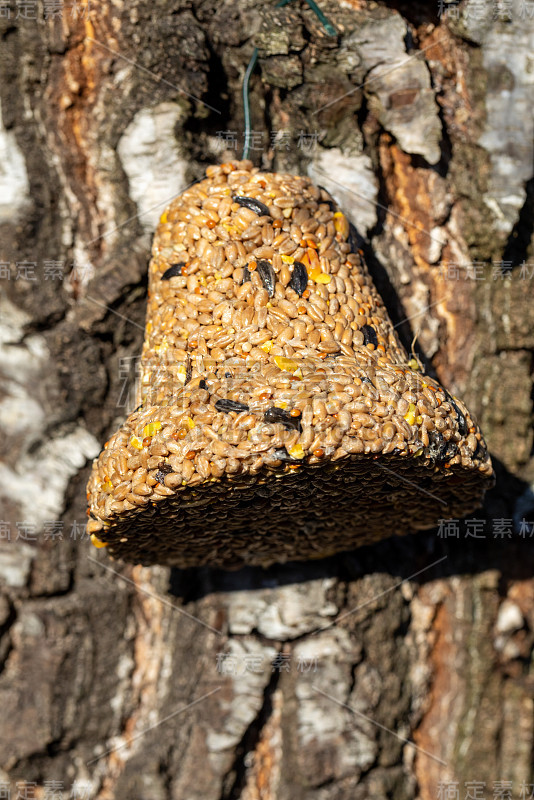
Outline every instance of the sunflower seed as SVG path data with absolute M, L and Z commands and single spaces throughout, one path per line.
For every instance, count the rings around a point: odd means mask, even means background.
M 268 207 L 263 203 L 253 198 L 242 196 L 234 196 L 233 201 L 237 203 L 241 206 L 249 209 L 253 211 L 260 216 L 270 216 L 270 212 Z
M 249 406 L 243 403 L 226 399 L 220 399 L 215 402 L 215 407 L 218 411 L 227 413 L 231 411 L 240 412 L 249 410 Z
M 268 261 L 264 260 L 257 261 L 257 270 L 265 288 L 269 294 L 270 298 L 274 296 L 276 281 L 276 275 L 272 266 Z
M 264 422 L 271 423 L 282 423 L 286 429 L 301 431 L 302 429 L 300 419 L 298 416 L 291 416 L 289 412 L 279 407 L 272 406 L 264 412 Z
M 289 285 L 300 297 L 306 289 L 308 282 L 308 274 L 305 265 L 301 262 L 295 261 L 293 265 L 293 269 Z
M 467 436 L 468 432 L 468 427 L 464 416 L 457 405 L 452 397 L 446 390 L 445 393 L 449 402 L 455 410 L 457 416 L 458 432 L 463 436 Z
M 373 344 L 375 348 L 378 346 L 378 341 L 377 334 L 375 330 L 372 326 L 366 324 L 361 327 L 360 330 L 364 337 L 364 345 Z
M 185 267 L 186 262 L 182 262 L 178 263 L 173 263 L 161 276 L 161 280 L 168 280 L 173 277 L 180 276 L 182 275 L 182 267 Z

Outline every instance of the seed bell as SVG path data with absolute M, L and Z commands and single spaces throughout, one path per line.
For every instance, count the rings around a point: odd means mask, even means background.
M 95 545 L 128 562 L 186 567 L 208 565 L 230 568 L 321 557 L 389 537 L 435 526 L 439 518 L 461 517 L 478 507 L 494 476 L 483 435 L 463 403 L 409 362 L 358 249 L 355 229 L 325 191 L 305 177 L 261 172 L 244 160 L 207 168 L 207 177 L 174 200 L 162 216 L 154 239 L 149 276 L 149 296 L 138 405 L 94 462 L 89 484 L 89 532 Z

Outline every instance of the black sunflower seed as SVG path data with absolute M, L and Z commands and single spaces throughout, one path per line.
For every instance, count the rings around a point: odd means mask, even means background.
M 435 430 L 428 433 L 430 441 L 428 449 L 428 455 L 432 458 L 439 461 L 445 460 L 447 456 L 448 442 L 446 442 L 442 434 Z
M 364 345 L 373 344 L 376 348 L 378 345 L 377 333 L 373 327 L 369 325 L 365 325 L 359 330 L 363 333 L 364 339 Z
M 272 266 L 267 260 L 259 260 L 257 263 L 257 269 L 264 286 L 270 297 L 274 296 L 276 280 L 276 275 Z
M 249 410 L 249 406 L 243 403 L 226 399 L 220 399 L 215 402 L 215 407 L 218 411 L 227 413 L 231 411 L 241 412 Z
M 448 442 L 447 450 L 446 452 L 446 456 L 447 460 L 448 460 L 454 457 L 459 452 L 459 448 L 457 444 L 453 442 Z
M 327 200 L 321 199 L 321 202 L 328 204 L 330 209 L 331 210 L 335 212 L 337 208 L 337 205 L 333 199 L 330 194 L 323 186 L 319 185 L 318 184 L 318 188 L 322 190 L 326 195 L 328 195 L 329 200 L 328 198 Z
M 458 430 L 461 436 L 466 436 L 468 433 L 468 427 L 465 418 L 463 414 L 460 410 L 458 406 L 448 392 L 446 392 L 447 397 L 449 402 L 455 410 L 457 417 Z
M 243 269 L 243 277 L 242 284 L 243 284 L 251 280 L 251 275 L 247 265 L 245 265 Z
M 307 286 L 308 280 L 308 274 L 305 266 L 302 262 L 294 261 L 293 270 L 289 284 L 290 287 L 301 297 Z
M 160 470 L 156 471 L 155 475 L 154 476 L 158 483 L 163 484 L 164 484 L 165 479 L 165 475 L 172 471 L 172 467 L 171 469 L 167 469 L 164 471 L 162 467 Z M 167 466 L 169 465 L 165 465 L 163 466 Z
M 176 263 L 171 265 L 161 276 L 161 280 L 168 280 L 173 277 L 177 276 L 181 276 L 182 272 L 182 268 L 186 262 Z
M 245 207 L 251 210 L 260 216 L 270 216 L 270 212 L 267 206 L 260 201 L 256 199 L 244 196 L 235 196 L 232 200 L 240 205 L 240 206 Z
M 264 411 L 264 422 L 271 423 L 282 423 L 287 430 L 295 430 L 302 431 L 300 418 L 291 416 L 289 412 L 284 409 L 273 406 Z
M 170 474 L 168 473 L 174 472 L 173 471 L 172 467 L 168 464 L 164 463 L 160 465 L 159 466 L 159 471 L 165 474 Z
M 199 383 L 199 388 L 205 390 L 207 389 L 207 385 L 205 380 L 203 379 L 201 379 Z

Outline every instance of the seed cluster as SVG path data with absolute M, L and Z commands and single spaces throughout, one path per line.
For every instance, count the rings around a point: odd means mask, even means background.
M 411 367 L 366 268 L 355 230 L 327 193 L 304 177 L 260 172 L 245 161 L 207 168 L 207 177 L 174 200 L 162 216 L 153 245 L 139 404 L 95 461 L 88 487 L 89 515 L 88 530 L 97 546 L 107 546 L 109 554 L 143 564 L 160 563 L 183 567 L 210 564 L 229 568 L 325 555 L 389 536 L 430 527 L 441 517 L 460 516 L 476 508 L 494 476 L 483 437 L 464 405 L 431 379 Z

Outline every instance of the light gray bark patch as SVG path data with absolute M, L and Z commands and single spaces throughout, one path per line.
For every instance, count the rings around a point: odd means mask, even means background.
M 378 185 L 376 177 L 373 171 L 371 159 L 366 154 L 348 155 L 344 154 L 340 148 L 324 149 L 318 150 L 315 160 L 309 166 L 308 173 L 312 180 L 326 188 L 362 234 L 373 228 L 377 221 L 376 204 L 378 193 Z
M 184 111 L 178 103 L 164 102 L 150 108 L 144 108 L 137 112 L 121 137 L 117 149 L 124 169 L 128 177 L 130 195 L 137 205 L 141 225 L 147 231 L 153 231 L 166 205 L 185 188 L 186 178 L 187 160 L 181 156 L 179 146 L 175 136 L 175 128 L 184 120 Z
M 0 224 L 17 222 L 28 208 L 30 202 L 29 189 L 29 182 L 24 157 L 18 145 L 13 131 L 5 129 L 2 121 L 1 104 L 0 107 Z
M 515 15 L 508 26 L 494 25 L 487 31 L 482 44 L 484 66 L 488 74 L 488 89 L 486 97 L 486 126 L 479 143 L 490 153 L 492 171 L 484 201 L 494 214 L 497 230 L 510 233 L 517 219 L 526 197 L 525 183 L 533 177 L 534 139 L 534 73 L 532 55 L 534 48 L 534 19 L 526 20 Z

